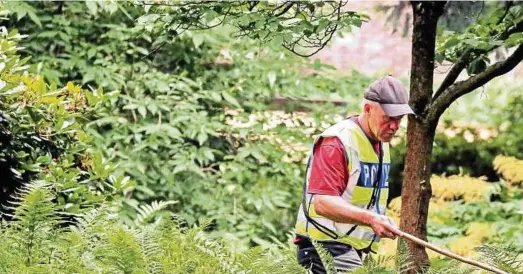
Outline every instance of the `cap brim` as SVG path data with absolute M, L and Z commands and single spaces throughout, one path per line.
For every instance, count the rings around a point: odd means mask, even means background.
M 385 113 L 390 117 L 394 117 L 411 114 L 415 114 L 408 104 L 380 104 Z

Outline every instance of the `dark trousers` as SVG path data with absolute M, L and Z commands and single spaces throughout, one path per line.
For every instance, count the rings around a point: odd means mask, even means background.
M 324 242 L 320 243 L 323 247 L 334 259 L 334 266 L 338 273 L 342 273 L 359 268 L 362 264 L 362 254 L 350 246 L 345 244 L 334 242 Z M 298 263 L 308 269 L 314 274 L 325 274 L 327 273 L 319 256 L 314 246 L 308 241 L 299 244 L 297 248 L 297 255 Z

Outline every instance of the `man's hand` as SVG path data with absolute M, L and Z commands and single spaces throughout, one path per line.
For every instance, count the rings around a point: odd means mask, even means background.
M 372 220 L 371 224 L 370 224 L 373 230 L 378 237 L 382 238 L 386 238 L 395 239 L 397 235 L 398 236 L 399 236 L 401 232 L 400 231 L 396 224 L 390 218 L 386 216 L 376 214 Z

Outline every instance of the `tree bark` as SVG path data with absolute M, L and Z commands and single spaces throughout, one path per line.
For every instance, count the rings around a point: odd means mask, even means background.
M 412 41 L 412 59 L 410 89 L 410 104 L 417 116 L 410 116 L 408 121 L 407 136 L 407 149 L 402 190 L 401 222 L 400 226 L 402 230 L 426 241 L 427 232 L 426 228 L 429 202 L 432 192 L 430 184 L 431 158 L 432 148 L 437 122 L 427 119 L 433 91 L 433 80 L 435 49 L 436 29 L 438 20 L 443 12 L 446 2 L 429 2 L 412 2 L 414 21 Z M 411 242 L 406 242 L 411 261 L 415 267 L 407 273 L 415 273 L 428 266 L 429 262 L 427 253 L 423 247 Z

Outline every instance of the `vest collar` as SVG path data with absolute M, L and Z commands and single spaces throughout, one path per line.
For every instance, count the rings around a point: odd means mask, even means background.
M 371 138 L 370 137 L 365 131 L 361 125 L 359 121 L 359 115 L 353 115 L 355 116 L 350 116 L 349 119 L 353 122 L 358 125 L 363 133 L 367 138 L 373 147 L 380 142 Z

